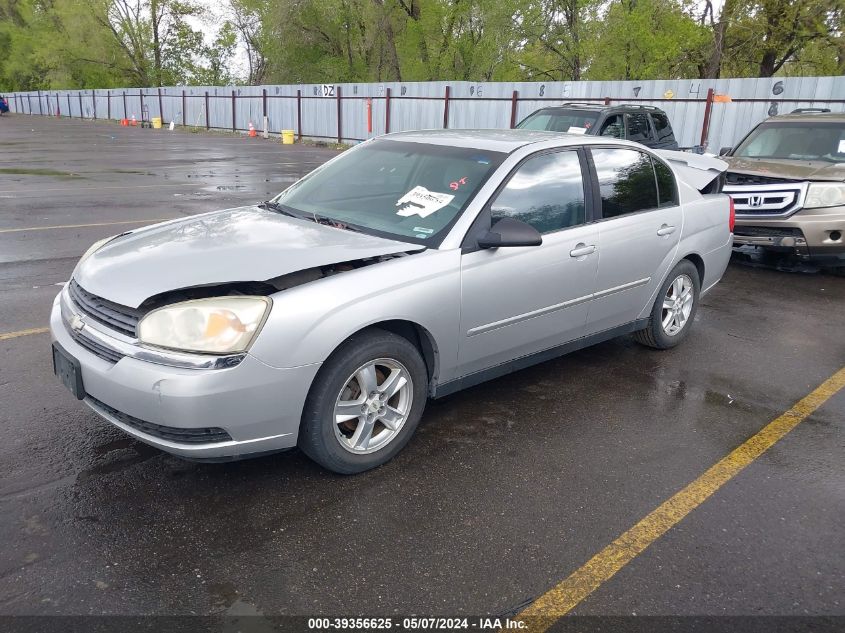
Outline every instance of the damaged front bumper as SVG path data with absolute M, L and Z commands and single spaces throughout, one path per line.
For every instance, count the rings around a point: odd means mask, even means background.
M 142 441 L 170 453 L 193 459 L 224 459 L 280 450 L 295 446 L 305 399 L 320 363 L 291 368 L 274 368 L 247 353 L 235 366 L 210 369 L 171 366 L 127 355 L 109 358 L 99 349 L 80 339 L 91 325 L 87 324 L 73 336 L 62 314 L 63 291 L 54 301 L 50 321 L 51 337 L 65 352 L 78 361 L 84 390 L 83 401 L 94 411 L 120 429 Z M 97 336 L 98 343 L 109 343 L 102 330 L 87 332 Z M 115 339 L 113 349 L 125 349 L 126 342 Z

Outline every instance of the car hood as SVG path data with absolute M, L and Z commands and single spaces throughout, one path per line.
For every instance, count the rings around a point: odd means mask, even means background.
M 423 246 L 354 232 L 282 215 L 255 207 L 243 207 L 158 224 L 124 234 L 109 242 L 79 264 L 73 277 L 87 291 L 116 303 L 135 308 L 148 298 L 170 290 L 235 282 L 263 281 L 309 268 L 397 253 L 424 250 Z
M 773 160 L 733 157 L 723 157 L 729 164 L 728 171 L 737 173 L 795 180 L 814 180 L 845 181 L 845 163 L 833 163 L 822 161 Z

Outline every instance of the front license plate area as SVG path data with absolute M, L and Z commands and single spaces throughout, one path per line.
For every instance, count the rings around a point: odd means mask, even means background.
M 81 368 L 79 361 L 66 352 L 58 343 L 53 343 L 52 348 L 54 373 L 64 385 L 77 399 L 81 400 L 85 398 L 86 393 L 83 385 Z

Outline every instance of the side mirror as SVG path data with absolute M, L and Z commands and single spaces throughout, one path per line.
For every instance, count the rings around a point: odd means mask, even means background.
M 542 244 L 542 236 L 534 227 L 517 219 L 505 217 L 494 224 L 490 230 L 477 241 L 478 246 L 484 249 L 504 247 L 537 246 Z
M 719 156 L 725 156 L 729 154 L 733 148 L 731 147 L 721 147 L 719 151 Z

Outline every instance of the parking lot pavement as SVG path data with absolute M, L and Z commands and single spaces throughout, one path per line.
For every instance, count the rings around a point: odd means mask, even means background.
M 122 128 L 109 124 L 15 116 L 0 121 L 3 154 L 0 188 L 0 543 L 0 614 L 102 614 L 222 613 L 363 615 L 514 613 L 576 570 L 609 543 L 845 365 L 845 277 L 794 274 L 736 265 L 704 301 L 689 340 L 674 350 L 656 353 L 621 338 L 430 403 L 416 436 L 394 462 L 359 476 L 342 478 L 321 470 L 296 451 L 229 464 L 199 464 L 172 458 L 127 437 L 77 403 L 52 376 L 48 335 L 21 332 L 45 327 L 51 300 L 81 254 L 95 240 L 147 222 L 265 199 L 335 152 L 239 137 Z M 575 607 L 578 614 L 845 614 L 845 473 L 841 468 L 845 438 L 845 392 L 839 391 L 786 436 Z

